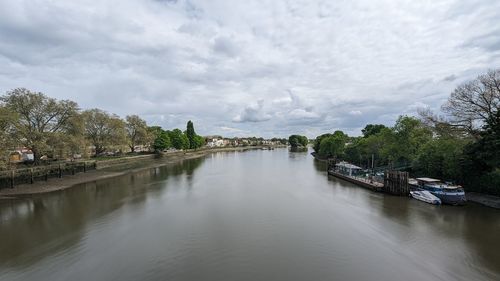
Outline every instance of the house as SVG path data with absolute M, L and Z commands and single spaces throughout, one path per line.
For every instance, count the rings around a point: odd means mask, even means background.
M 34 156 L 33 152 L 29 149 L 25 147 L 17 149 L 16 150 L 10 153 L 9 160 L 10 163 L 16 163 L 33 162 L 34 160 Z

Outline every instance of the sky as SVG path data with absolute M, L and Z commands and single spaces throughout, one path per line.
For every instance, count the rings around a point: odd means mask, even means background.
M 491 69 L 500 67 L 500 0 L 356 0 L 350 1 L 318 0 L 72 0 L 0 0 L 0 94 L 21 86 L 58 99 L 75 100 L 82 109 L 98 108 L 123 116 L 137 114 L 153 125 L 159 125 L 167 129 L 184 128 L 187 120 L 193 120 L 197 133 L 204 135 L 286 137 L 291 134 L 302 134 L 312 138 L 323 133 L 342 130 L 350 135 L 358 135 L 366 123 L 392 125 L 399 115 L 415 115 L 419 107 L 438 111 L 455 87 Z

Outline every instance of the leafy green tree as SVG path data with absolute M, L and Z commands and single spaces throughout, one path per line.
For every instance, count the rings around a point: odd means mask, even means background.
M 42 155 L 52 149 L 49 145 L 49 141 L 69 133 L 72 118 L 76 116 L 78 111 L 78 106 L 75 102 L 67 100 L 59 101 L 53 98 L 50 98 L 39 92 L 33 92 L 24 88 L 18 88 L 8 92 L 0 98 L 3 103 L 5 108 L 17 115 L 17 121 L 15 124 L 15 129 L 11 134 L 12 138 L 19 144 L 33 150 L 36 163 Z
M 126 122 L 125 127 L 127 135 L 128 145 L 132 151 L 130 152 L 135 152 L 135 146 L 143 144 L 147 144 L 150 138 L 151 138 L 148 131 L 148 127 L 146 121 L 142 119 L 136 115 L 130 115 L 126 117 Z
M 185 134 L 179 129 L 175 129 L 171 131 L 167 131 L 170 138 L 172 146 L 176 149 L 189 149 L 190 145 L 189 140 L 186 134 Z
M 332 158 L 340 158 L 344 154 L 346 143 L 348 136 L 341 131 L 336 131 L 331 135 L 322 139 L 320 143 L 319 155 L 323 157 Z
M 479 136 L 480 137 L 478 141 L 471 143 L 466 146 L 464 151 L 465 157 L 462 163 L 465 183 L 469 188 L 480 192 L 484 192 L 496 195 L 500 195 L 500 111 L 497 111 L 496 114 L 488 119 Z
M 308 143 L 308 138 L 304 136 L 298 135 L 291 135 L 288 140 L 289 144 L 294 148 L 301 146 L 302 147 L 306 147 Z
M 320 146 L 321 142 L 323 139 L 331 136 L 331 134 L 327 133 L 328 134 L 323 134 L 317 137 L 316 138 L 313 145 L 313 148 L 316 153 L 319 153 L 320 149 Z
M 365 139 L 366 138 L 370 136 L 375 135 L 381 132 L 386 126 L 381 124 L 367 124 L 363 130 L 362 128 L 362 132 Z
M 187 123 L 186 135 L 189 141 L 189 148 L 191 149 L 195 149 L 197 144 L 196 143 L 196 134 L 194 128 L 193 122 L 190 119 Z
M 157 134 L 154 140 L 153 147 L 156 152 L 164 151 L 172 146 L 171 141 L 169 135 L 166 131 L 160 129 L 160 130 Z
M 462 179 L 460 162 L 463 156 L 463 148 L 465 147 L 466 141 L 460 139 L 438 138 L 427 142 L 420 149 L 414 162 L 414 170 L 418 173 L 425 176 L 438 178 L 460 180 Z
M 199 148 L 205 145 L 205 138 L 201 136 L 197 135 L 195 137 L 195 147 L 198 148 Z
M 432 131 L 427 128 L 421 121 L 413 117 L 404 116 L 400 116 L 392 130 L 394 134 L 393 138 L 385 148 L 386 148 L 392 157 L 393 160 L 402 165 L 407 165 L 411 164 L 412 160 L 416 158 L 419 148 L 432 139 Z

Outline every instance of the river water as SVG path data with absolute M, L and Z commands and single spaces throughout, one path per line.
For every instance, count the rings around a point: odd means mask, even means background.
M 202 158 L 124 176 L 81 185 L 64 191 L 38 196 L 31 200 L 0 202 L 0 280 L 123 280 L 274 280 L 420 280 L 500 280 L 500 211 L 473 204 L 462 207 L 428 205 L 411 199 L 374 193 L 326 175 L 324 165 L 313 160 L 309 153 L 278 150 L 215 153 Z

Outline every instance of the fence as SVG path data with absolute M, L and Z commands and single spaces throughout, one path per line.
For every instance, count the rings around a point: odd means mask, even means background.
M 0 188 L 13 188 L 17 185 L 24 184 L 32 184 L 38 181 L 46 181 L 50 178 L 61 178 L 67 175 L 74 175 L 77 173 L 85 172 L 89 170 L 95 170 L 97 161 L 78 161 L 76 162 L 65 162 L 54 164 L 34 167 L 32 168 L 26 168 L 3 171 L 0 171 Z

